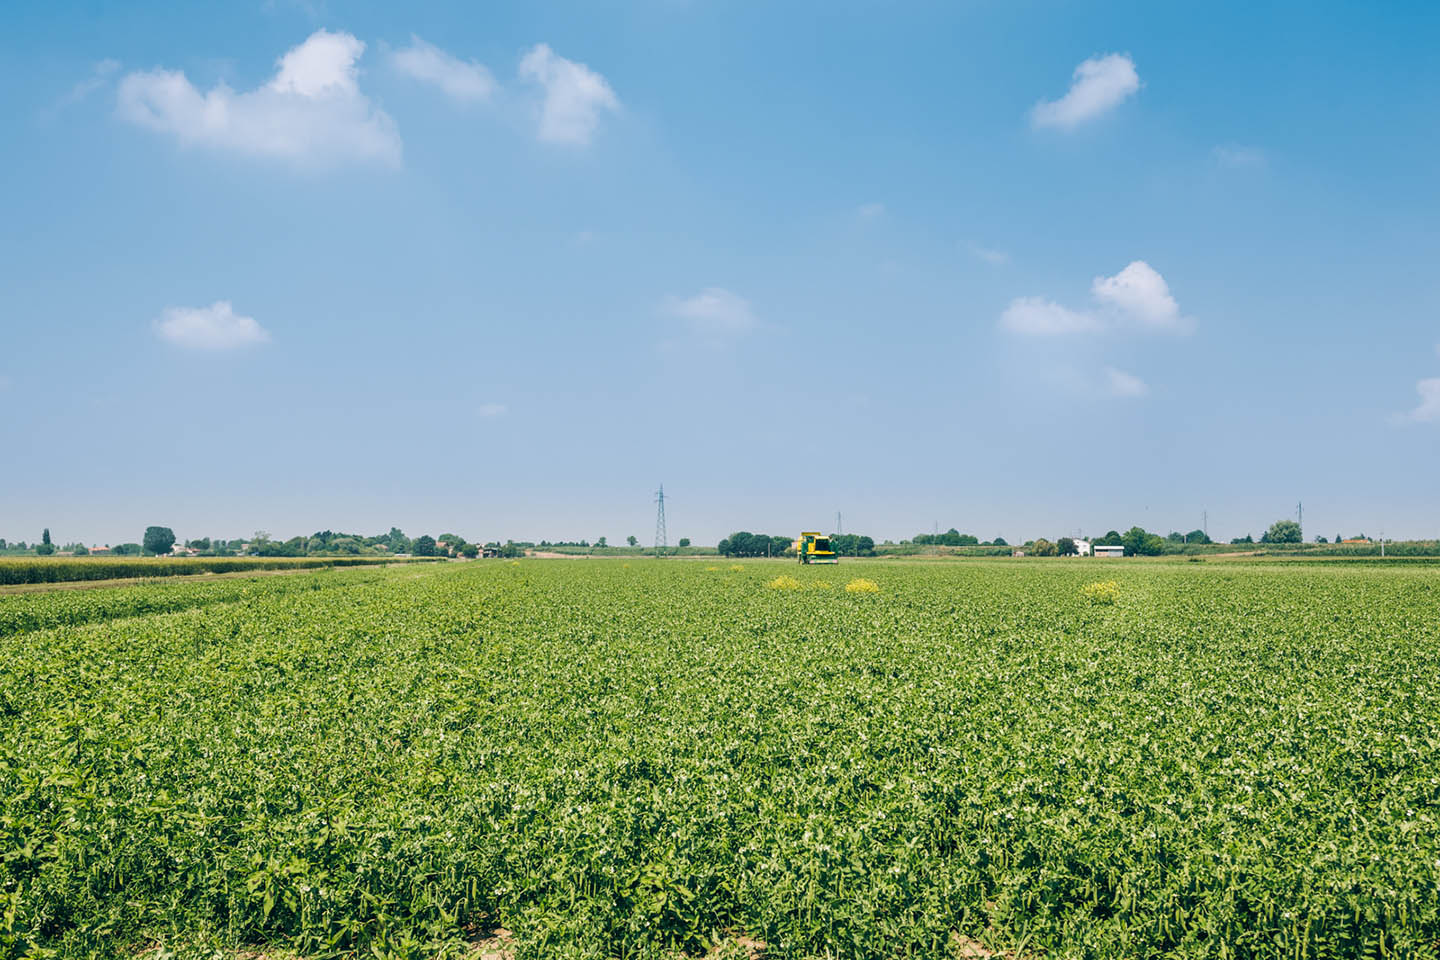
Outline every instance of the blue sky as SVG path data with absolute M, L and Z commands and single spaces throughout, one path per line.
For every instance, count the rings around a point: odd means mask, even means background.
M 0 537 L 121 542 L 160 522 L 184 537 L 401 528 L 479 538 L 652 537 L 655 485 L 666 484 L 672 538 L 831 527 L 897 539 L 938 525 L 1010 540 L 1129 526 L 1190 530 L 1207 510 L 1212 536 L 1257 533 L 1304 501 L 1307 533 L 1440 537 L 1440 57 L 1440 6 L 1420 3 L 725 3 L 708 0 L 410 5 L 260 0 L 222 5 L 9 3 L 0 14 L 0 351 Z

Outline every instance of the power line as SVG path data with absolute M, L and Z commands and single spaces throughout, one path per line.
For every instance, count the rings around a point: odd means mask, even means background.
M 657 515 L 654 544 L 655 554 L 659 558 L 668 547 L 665 510 L 665 498 L 662 482 L 656 495 Z

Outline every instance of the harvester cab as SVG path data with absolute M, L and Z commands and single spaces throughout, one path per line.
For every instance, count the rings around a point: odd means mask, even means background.
M 838 563 L 838 556 L 832 546 L 829 538 L 818 532 L 803 532 L 795 543 L 798 561 L 802 564 L 833 564 Z

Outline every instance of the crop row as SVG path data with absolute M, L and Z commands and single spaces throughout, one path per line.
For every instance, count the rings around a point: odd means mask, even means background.
M 28 584 L 180 576 L 197 574 L 371 565 L 387 561 L 370 558 L 343 557 L 305 558 L 130 558 L 0 558 L 0 585 Z

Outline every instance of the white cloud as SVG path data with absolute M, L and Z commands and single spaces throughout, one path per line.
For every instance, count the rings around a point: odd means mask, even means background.
M 350 34 L 319 30 L 279 59 L 273 80 L 252 91 L 238 93 L 223 83 L 202 94 L 181 71 L 158 70 L 128 74 L 121 82 L 118 97 L 119 115 L 140 126 L 175 136 L 185 146 L 197 145 L 314 166 L 358 160 L 398 166 L 403 148 L 393 120 L 359 90 L 357 63 L 366 45 Z
M 1010 262 L 1010 255 L 1006 252 L 972 244 L 968 247 L 972 255 L 985 262 L 994 265 L 1004 265 Z
M 1100 323 L 1094 315 L 1087 312 L 1073 311 L 1053 301 L 1037 297 L 1021 297 L 1013 300 L 1001 316 L 1001 326 L 1014 333 L 1041 336 L 1094 332 L 1100 330 Z
M 1149 392 L 1148 385 L 1138 377 L 1112 367 L 1106 367 L 1104 371 L 1108 392 L 1114 396 L 1126 398 L 1136 398 L 1144 396 Z
M 412 34 L 411 45 L 390 53 L 390 60 L 395 69 L 414 78 L 437 86 L 447 95 L 458 101 L 484 101 L 492 95 L 495 85 L 490 71 L 483 65 L 474 61 L 463 61 Z
M 1193 321 L 1183 316 L 1163 277 L 1146 262 L 1136 260 L 1112 277 L 1096 277 L 1092 284 L 1092 293 L 1096 300 L 1120 314 L 1122 319 L 1131 321 L 1146 329 L 1183 332 L 1191 328 Z
M 596 131 L 603 111 L 618 111 L 620 105 L 617 97 L 604 77 L 581 64 L 555 54 L 547 44 L 541 43 L 532 48 L 521 61 L 518 72 L 520 79 L 538 84 L 545 89 L 538 136 L 543 141 L 581 145 L 588 144 Z
M 1032 110 L 1032 124 L 1036 127 L 1054 127 L 1069 131 L 1111 109 L 1139 90 L 1140 81 L 1133 62 L 1129 56 L 1121 54 L 1110 54 L 1085 60 L 1075 68 L 1071 87 L 1059 100 L 1039 102 Z
M 1265 167 L 1268 162 L 1266 154 L 1258 148 L 1243 146 L 1235 144 L 1215 146 L 1211 152 L 1212 159 L 1220 166 L 1233 169 L 1259 169 Z
M 480 405 L 477 409 L 478 416 L 485 418 L 496 418 L 505 415 L 508 411 L 508 405 L 504 403 L 491 402 Z
M 254 318 L 236 314 L 230 301 L 218 301 L 207 307 L 196 308 L 174 307 L 166 309 L 154 324 L 156 332 L 161 338 L 183 347 L 204 350 L 222 350 L 269 342 L 270 334 Z
M 710 287 L 689 298 L 668 297 L 662 304 L 661 311 L 666 315 L 685 322 L 695 334 L 709 338 L 727 338 L 745 334 L 758 325 L 758 320 L 747 300 L 723 288 Z
M 119 70 L 121 66 L 120 61 L 112 59 L 105 59 L 95 63 L 89 76 L 75 85 L 60 102 L 62 106 L 77 103 L 86 98 L 109 82 L 111 76 Z
M 1039 336 L 1133 330 L 1185 333 L 1193 329 L 1194 319 L 1183 316 L 1163 277 L 1144 261 L 1134 261 L 1113 277 L 1096 277 L 1090 290 L 1097 305 L 1094 310 L 1073 310 L 1056 302 L 1037 297 L 1021 297 L 1013 299 L 1000 318 L 1001 327 L 1014 333 Z
M 857 210 L 857 214 L 861 220 L 870 220 L 878 218 L 884 215 L 886 211 L 885 204 L 878 202 L 872 202 L 861 205 Z
M 1405 419 L 1416 422 L 1425 422 L 1440 421 L 1440 378 L 1428 378 L 1419 380 L 1416 384 L 1416 390 L 1420 398 L 1418 405 L 1406 415 Z

